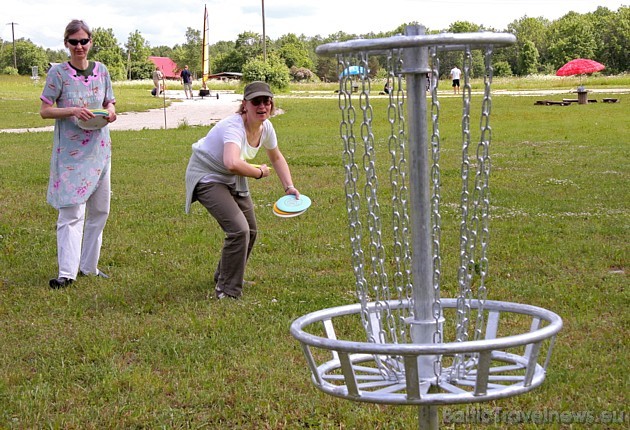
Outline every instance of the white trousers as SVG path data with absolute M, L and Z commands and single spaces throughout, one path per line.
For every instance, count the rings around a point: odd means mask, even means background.
M 98 264 L 102 242 L 102 235 L 110 210 L 111 191 L 110 170 L 109 165 L 100 179 L 98 187 L 89 198 L 86 203 L 74 206 L 60 208 L 57 224 L 57 247 L 59 271 L 58 276 L 72 279 L 76 279 L 79 270 L 86 274 L 98 274 Z

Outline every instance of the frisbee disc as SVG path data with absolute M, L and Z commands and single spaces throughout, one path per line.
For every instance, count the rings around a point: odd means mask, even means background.
M 261 166 L 261 164 L 249 163 L 252 167 L 256 168 L 260 168 Z M 268 166 L 268 167 L 271 171 L 273 168 L 272 166 Z
M 86 121 L 80 120 L 78 122 L 78 126 L 85 130 L 96 130 L 101 128 L 108 124 L 106 117 L 110 114 L 107 110 L 101 109 L 92 109 L 91 112 L 96 116 Z
M 305 195 L 302 194 L 298 200 L 294 195 L 286 195 L 280 198 L 276 203 L 276 205 L 279 211 L 290 213 L 303 212 L 311 206 L 311 199 Z
M 298 216 L 304 213 L 306 211 L 305 210 L 297 212 L 285 212 L 278 209 L 276 204 L 274 204 L 273 211 L 274 215 L 275 215 L 282 218 L 289 218 Z

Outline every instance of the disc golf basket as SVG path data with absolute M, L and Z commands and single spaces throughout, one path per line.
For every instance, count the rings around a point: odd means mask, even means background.
M 358 75 L 359 92 L 352 92 L 358 76 L 341 75 L 339 91 L 340 134 L 343 145 L 344 183 L 354 279 L 358 300 L 356 304 L 320 310 L 298 318 L 291 324 L 291 334 L 301 343 L 315 386 L 327 394 L 360 402 L 419 406 L 419 428 L 438 428 L 437 406 L 488 401 L 526 393 L 543 383 L 556 335 L 562 327 L 562 319 L 553 312 L 534 306 L 488 299 L 489 202 L 491 85 L 493 72 L 491 59 L 494 48 L 514 44 L 514 35 L 487 32 L 425 35 L 423 26 L 408 26 L 404 35 L 380 39 L 356 40 L 318 46 L 317 54 L 337 56 L 340 71 L 356 64 L 365 71 Z M 440 145 L 439 54 L 459 50 L 464 57 L 461 129 L 461 189 L 448 193 L 443 189 L 440 167 Z M 385 127 L 377 127 L 374 120 L 379 114 L 372 105 L 369 66 L 371 56 L 379 56 L 387 62 L 388 81 L 394 84 L 388 96 Z M 450 279 L 442 269 L 442 234 L 451 230 L 442 226 L 442 214 L 449 210 L 458 216 L 453 241 L 451 286 L 457 297 L 443 299 L 439 293 L 444 279 Z M 473 131 L 471 78 L 473 51 L 482 51 L 485 67 L 479 131 Z M 443 202 L 447 194 L 456 196 L 453 205 Z M 480 134 L 473 144 L 473 132 Z

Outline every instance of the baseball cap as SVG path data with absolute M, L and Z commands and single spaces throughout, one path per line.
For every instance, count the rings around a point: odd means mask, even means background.
M 244 100 L 250 100 L 256 97 L 263 96 L 274 97 L 269 86 L 266 82 L 258 81 L 254 81 L 246 86 L 244 90 Z

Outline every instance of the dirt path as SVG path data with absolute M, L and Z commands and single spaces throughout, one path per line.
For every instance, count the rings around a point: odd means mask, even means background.
M 183 124 L 194 126 L 209 126 L 237 111 L 243 95 L 230 92 L 213 92 L 211 97 L 196 97 L 192 100 L 186 100 L 183 90 L 166 90 L 166 97 L 174 102 L 165 109 L 155 109 L 145 112 L 129 112 L 120 114 L 115 122 L 109 125 L 110 130 L 174 129 Z M 521 90 L 517 91 L 501 90 L 495 90 L 492 95 L 530 96 L 537 95 L 544 98 L 557 97 L 577 97 L 574 91 L 564 90 Z M 1 129 L 0 133 L 47 132 L 53 131 L 54 125 L 44 127 L 12 129 Z M 630 88 L 618 89 L 589 90 L 590 96 L 595 96 L 599 93 L 609 93 L 626 94 L 630 93 Z M 327 91 L 309 92 L 308 98 L 337 98 L 334 93 Z M 454 96 L 449 89 L 440 91 L 442 97 L 461 97 L 461 95 Z M 291 97 L 301 97 L 300 93 L 294 93 Z M 479 91 L 473 94 L 481 94 Z
M 242 99 L 242 95 L 228 92 L 220 92 L 218 100 L 214 91 L 211 97 L 196 97 L 191 100 L 186 100 L 183 91 L 166 90 L 166 98 L 175 101 L 165 109 L 153 109 L 146 112 L 129 112 L 118 115 L 117 120 L 109 125 L 110 130 L 174 129 L 183 124 L 194 126 L 208 126 L 219 121 L 232 113 L 236 112 Z M 8 133 L 39 132 L 52 132 L 55 126 L 52 126 L 16 129 L 4 129 L 0 131 Z

